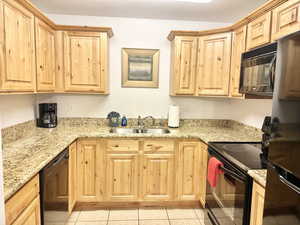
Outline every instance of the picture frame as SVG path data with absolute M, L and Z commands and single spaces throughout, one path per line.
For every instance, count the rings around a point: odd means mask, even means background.
M 122 48 L 122 87 L 143 88 L 159 88 L 159 59 L 160 53 L 159 49 L 148 49 L 126 48 Z

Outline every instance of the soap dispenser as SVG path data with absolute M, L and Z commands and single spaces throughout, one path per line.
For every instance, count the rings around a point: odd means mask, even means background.
M 123 127 L 127 126 L 127 119 L 125 115 L 122 117 L 121 124 L 122 128 Z

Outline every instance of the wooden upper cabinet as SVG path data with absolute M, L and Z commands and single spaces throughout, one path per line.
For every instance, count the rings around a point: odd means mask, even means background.
M 201 155 L 200 142 L 179 142 L 179 150 L 177 162 L 177 186 L 178 190 L 177 191 L 177 195 L 179 200 L 198 200 L 200 191 L 200 183 L 202 182 L 201 171 L 202 170 L 201 165 Z
M 273 10 L 272 27 L 272 40 L 274 41 L 282 37 L 300 30 L 300 1 L 298 0 L 290 0 L 279 6 Z
M 0 18 L 0 60 L 0 92 L 35 92 L 36 80 L 35 47 L 34 24 L 34 15 L 15 1 L 8 1 L 10 2 L 0 1 L 0 11 L 1 9 Z
M 107 33 L 97 32 L 79 32 L 72 31 L 68 32 L 64 32 L 64 60 L 65 82 L 65 91 L 70 92 L 96 92 L 106 94 L 107 92 L 107 58 L 108 38 Z
M 228 96 L 229 92 L 230 63 L 231 55 L 231 32 L 227 33 L 223 33 L 219 34 L 200 37 L 199 42 L 200 49 L 198 57 L 199 60 L 198 65 L 197 73 L 198 79 L 198 94 L 201 96 Z
M 254 20 L 248 24 L 247 37 L 247 50 L 258 47 L 258 46 L 266 44 L 270 42 L 271 36 L 271 22 L 272 12 L 270 11 Z
M 299 60 L 300 54 L 300 39 L 297 35 L 288 39 L 284 39 L 281 43 L 281 57 L 283 61 L 281 68 L 281 73 L 279 91 L 279 98 L 282 99 L 296 99 L 296 100 L 300 99 L 300 78 L 299 74 L 300 68 Z
M 233 32 L 233 37 L 232 44 L 233 42 L 232 48 L 231 69 L 230 91 L 230 96 L 233 97 L 242 97 L 243 95 L 239 93 L 240 76 L 241 64 L 241 57 L 243 52 L 245 52 L 246 48 L 246 40 L 247 28 L 248 27 L 244 26 Z
M 35 17 L 36 44 L 36 50 L 37 84 L 37 92 L 50 91 L 55 91 L 55 31 L 45 23 L 39 19 Z
M 195 80 L 196 72 L 196 67 L 197 47 L 198 37 L 176 37 L 172 42 L 172 47 L 171 52 L 172 50 L 171 69 L 171 95 L 195 95 L 195 86 L 196 78 Z

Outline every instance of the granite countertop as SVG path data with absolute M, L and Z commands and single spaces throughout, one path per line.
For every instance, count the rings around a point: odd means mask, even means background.
M 263 169 L 259 170 L 249 170 L 248 173 L 255 181 L 264 187 L 266 187 L 267 169 L 266 171 L 266 169 Z
M 78 126 L 74 126 L 69 124 L 64 124 L 52 129 L 34 128 L 34 131 L 31 131 L 29 136 L 4 144 L 3 149 L 4 184 L 4 195 L 6 201 L 8 199 L 55 157 L 78 138 L 90 137 L 105 138 L 188 138 L 199 139 L 207 143 L 213 141 L 225 141 L 229 142 L 240 141 L 261 141 L 261 133 L 259 130 L 245 126 L 219 126 L 213 125 L 189 126 L 176 129 L 169 129 L 172 131 L 168 134 L 157 135 L 149 134 L 129 134 L 123 135 L 109 133 L 109 127 L 105 126 L 91 126 L 86 124 L 82 124 Z

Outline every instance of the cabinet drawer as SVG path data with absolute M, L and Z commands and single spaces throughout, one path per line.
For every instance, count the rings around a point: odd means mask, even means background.
M 144 152 L 150 154 L 148 153 L 153 153 L 170 152 L 174 152 L 174 142 L 172 141 L 154 140 L 148 140 L 144 142 Z
M 274 41 L 282 37 L 295 32 L 299 30 L 300 28 L 300 16 L 299 12 L 300 6 L 300 0 L 291 0 L 281 5 L 275 9 L 273 11 L 272 33 L 272 40 Z
M 12 224 L 13 221 L 24 211 L 39 194 L 39 179 L 38 175 L 31 180 L 5 203 L 6 223 L 8 225 Z
M 262 16 L 261 16 L 248 24 L 247 43 L 247 50 L 266 44 L 270 42 L 271 32 L 271 12 L 269 12 Z
M 119 140 L 108 140 L 107 143 L 107 151 L 124 152 L 137 152 L 139 148 L 139 141 L 137 140 L 129 140 L 125 139 L 121 140 L 117 139 Z

